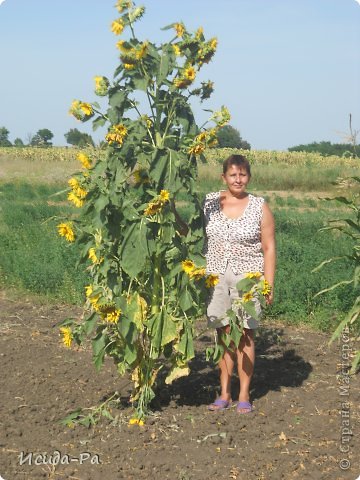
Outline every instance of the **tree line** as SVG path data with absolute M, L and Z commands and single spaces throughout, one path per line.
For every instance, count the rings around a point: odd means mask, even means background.
M 13 143 L 9 139 L 9 130 L 5 127 L 0 127 L 0 147 L 10 147 L 14 146 L 17 147 L 29 146 L 40 147 L 52 147 L 53 144 L 51 140 L 53 139 L 54 135 L 49 129 L 45 128 L 38 130 L 35 135 L 28 134 L 28 142 L 25 144 L 21 138 L 16 138 Z M 81 132 L 75 127 L 64 134 L 66 140 L 68 144 L 80 147 L 94 146 L 94 142 L 90 134 Z
M 52 147 L 52 142 L 53 134 L 48 128 L 39 129 L 35 135 L 29 134 L 28 142 L 24 143 L 21 138 L 16 138 L 13 143 L 9 139 L 9 130 L 5 127 L 0 127 L 0 147 L 22 147 L 26 145 L 28 146 L 41 147 Z M 229 147 L 230 148 L 240 148 L 250 150 L 251 146 L 247 141 L 242 139 L 239 131 L 230 125 L 226 125 L 220 129 L 217 135 L 218 145 L 219 148 Z M 81 147 L 94 146 L 94 142 L 90 134 L 80 132 L 77 128 L 73 128 L 64 134 L 67 143 L 71 145 Z
M 287 151 L 299 151 L 319 153 L 324 156 L 334 155 L 342 157 L 359 157 L 360 145 L 356 145 L 349 143 L 333 144 L 328 141 L 321 141 L 289 147 Z M 9 130 L 5 127 L 0 127 L 0 147 L 21 147 L 25 146 L 44 147 L 52 147 L 52 142 L 53 134 L 49 129 L 45 128 L 38 130 L 35 135 L 28 134 L 28 142 L 24 143 L 21 138 L 16 138 L 12 143 L 9 139 Z M 243 140 L 238 130 L 230 125 L 226 125 L 220 129 L 217 135 L 218 143 L 217 147 L 222 148 L 226 147 L 250 150 L 251 146 L 249 142 Z M 80 131 L 76 128 L 73 128 L 64 134 L 67 144 L 79 147 L 94 146 L 94 142 L 91 135 Z
M 288 148 L 288 151 L 302 151 L 312 153 L 319 153 L 324 156 L 328 156 L 333 155 L 343 157 L 358 157 L 360 152 L 360 146 L 353 143 L 349 143 L 333 144 L 328 141 L 324 141 L 320 142 L 314 142 L 309 144 L 299 145 Z
M 333 155 L 343 157 L 359 157 L 360 145 L 357 145 L 349 143 L 333 144 L 329 141 L 321 141 L 289 147 L 288 152 L 299 151 L 314 153 L 319 153 L 324 156 L 328 156 Z M 12 143 L 9 139 L 9 130 L 5 127 L 0 127 L 0 147 L 21 147 L 25 146 L 44 147 L 52 147 L 52 142 L 53 134 L 49 129 L 45 128 L 38 130 L 35 135 L 28 134 L 28 142 L 24 143 L 21 138 L 16 138 Z M 250 143 L 242 139 L 239 131 L 230 125 L 226 125 L 219 130 L 217 135 L 218 143 L 217 147 L 222 148 L 227 147 L 248 150 L 252 149 Z M 80 131 L 76 128 L 72 128 L 68 132 L 64 134 L 66 141 L 69 145 L 80 147 L 93 146 L 95 145 L 91 135 Z

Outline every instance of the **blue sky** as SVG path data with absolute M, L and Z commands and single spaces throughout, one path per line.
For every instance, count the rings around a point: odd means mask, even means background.
M 201 79 L 215 81 L 215 91 L 211 99 L 202 105 L 193 104 L 199 125 L 207 117 L 202 108 L 218 109 L 222 105 L 227 105 L 232 115 L 231 125 L 240 130 L 241 136 L 251 144 L 253 149 L 286 150 L 289 146 L 316 141 L 328 140 L 338 144 L 345 140 L 340 132 L 348 133 L 348 115 L 352 112 L 353 128 L 360 129 L 360 3 L 356 0 L 203 0 L 144 0 L 136 3 L 145 5 L 147 12 L 136 28 L 137 37 L 142 40 L 148 39 L 157 43 L 171 39 L 171 33 L 160 30 L 163 26 L 182 20 L 190 31 L 203 25 L 206 38 L 217 36 L 219 41 L 218 51 L 211 63 L 202 69 Z M 90 123 L 81 124 L 67 114 L 69 106 L 74 98 L 92 102 L 98 100 L 93 91 L 93 76 L 100 75 L 111 77 L 118 63 L 118 55 L 115 45 L 117 38 L 110 30 L 110 23 L 118 16 L 112 0 L 0 0 L 0 127 L 5 126 L 10 132 L 9 139 L 21 138 L 26 142 L 29 134 L 35 134 L 40 128 L 49 128 L 54 134 L 54 144 L 66 145 L 64 134 L 72 127 L 92 134 L 97 141 L 104 135 L 104 131 L 92 132 Z

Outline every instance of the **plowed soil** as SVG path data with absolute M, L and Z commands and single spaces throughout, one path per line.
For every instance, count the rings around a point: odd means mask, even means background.
M 301 328 L 265 323 L 257 338 L 257 359 L 251 394 L 255 410 L 249 415 L 239 415 L 234 408 L 214 413 L 207 410 L 207 405 L 215 399 L 218 389 L 218 373 L 216 368 L 205 361 L 204 350 L 213 340 L 206 334 L 199 338 L 190 376 L 177 380 L 173 385 L 160 387 L 152 414 L 144 426 L 130 425 L 131 408 L 127 401 L 132 390 L 128 380 L 118 376 L 112 362 L 108 361 L 98 374 L 92 365 L 90 348 L 66 349 L 61 343 L 56 323 L 70 315 L 79 313 L 74 307 L 45 305 L 31 299 L 10 297 L 8 293 L 0 292 L 1 365 L 0 446 L 0 479 L 9 480 L 65 479 L 80 480 L 164 479 L 179 480 L 235 479 L 240 480 L 318 479 L 325 480 L 356 480 L 360 473 L 359 378 L 347 376 L 343 357 L 345 340 L 328 347 L 328 335 Z M 80 425 L 70 428 L 58 422 L 76 408 L 97 406 L 116 391 L 120 392 L 121 402 L 112 411 L 114 422 L 104 417 L 90 429 Z M 236 379 L 234 379 L 233 399 L 237 393 Z M 62 461 L 56 462 L 56 450 Z

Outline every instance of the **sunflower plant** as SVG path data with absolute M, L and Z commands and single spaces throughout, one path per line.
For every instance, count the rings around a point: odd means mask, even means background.
M 165 383 L 189 373 L 188 362 L 194 355 L 194 321 L 203 314 L 205 291 L 217 280 L 212 276 L 207 276 L 198 255 L 203 237 L 200 202 L 195 189 L 198 159 L 205 161 L 203 150 L 216 144 L 216 131 L 231 119 L 226 107 L 212 113 L 208 123 L 198 128 L 189 101 L 196 97 L 201 102 L 209 98 L 213 90 L 212 81 L 202 81 L 195 85 L 200 70 L 216 54 L 217 38 L 206 40 L 202 28 L 193 33 L 189 32 L 183 23 L 174 23 L 164 28 L 173 33 L 169 41 L 159 46 L 147 40 L 142 42 L 135 35 L 135 23 L 144 15 L 145 9 L 137 6 L 131 1 L 119 0 L 116 5 L 119 14 L 110 27 L 116 37 L 119 62 L 112 81 L 102 76 L 95 76 L 95 95 L 108 98 L 108 109 L 103 113 L 98 103 L 74 100 L 69 111 L 79 121 L 93 120 L 93 127 L 106 126 L 106 155 L 99 158 L 81 153 L 77 156 L 83 169 L 69 180 L 69 200 L 78 209 L 79 214 L 58 224 L 58 232 L 67 241 L 81 245 L 81 261 L 86 267 L 90 280 L 85 292 L 87 314 L 82 321 L 67 318 L 61 326 L 67 347 L 74 341 L 80 344 L 91 335 L 95 367 L 100 368 L 106 355 L 113 358 L 120 375 L 130 373 L 134 386 L 131 400 L 135 408 L 135 419 L 142 421 L 155 394 L 154 387 L 159 371 L 167 364 L 170 368 Z M 189 217 L 186 224 L 176 210 L 176 201 L 180 192 L 187 192 Z
M 360 277 L 360 195 L 359 191 L 360 183 L 360 178 L 358 175 L 342 180 L 348 184 L 349 180 L 352 188 L 349 196 L 337 196 L 333 198 L 325 198 L 324 201 L 334 201 L 347 209 L 347 218 L 329 220 L 328 225 L 323 227 L 318 231 L 336 231 L 343 235 L 347 235 L 353 242 L 352 250 L 348 254 L 329 258 L 312 270 L 312 273 L 319 271 L 328 264 L 340 261 L 347 261 L 353 267 L 354 271 L 350 278 L 345 279 L 333 285 L 318 292 L 315 297 L 326 293 L 344 285 L 354 289 L 357 294 L 354 303 L 343 319 L 339 323 L 332 336 L 329 343 L 331 343 L 340 337 L 342 333 L 346 328 L 350 329 L 355 338 L 359 335 L 360 306 L 360 295 L 359 291 Z M 350 372 L 352 375 L 358 371 L 360 363 L 360 349 L 355 351 Z

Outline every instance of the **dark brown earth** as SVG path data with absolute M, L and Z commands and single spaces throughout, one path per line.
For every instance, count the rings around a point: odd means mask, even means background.
M 265 324 L 257 340 L 257 360 L 252 392 L 255 411 L 249 415 L 238 415 L 234 409 L 214 413 L 207 411 L 207 405 L 215 398 L 218 387 L 218 373 L 204 358 L 204 349 L 212 340 L 204 335 L 198 343 L 196 359 L 192 363 L 192 375 L 160 389 L 154 412 L 143 427 L 128 425 L 132 410 L 126 402 L 130 392 L 127 380 L 118 378 L 113 363 L 107 362 L 99 374 L 95 373 L 89 349 L 69 350 L 61 345 L 58 330 L 52 325 L 77 311 L 73 307 L 45 305 L 31 299 L 18 299 L 0 291 L 1 373 L 0 479 L 8 480 L 37 479 L 112 480 L 149 479 L 196 480 L 220 479 L 257 480 L 289 479 L 356 480 L 360 473 L 359 380 L 351 376 L 348 395 L 340 395 L 340 381 L 346 377 L 341 370 L 342 342 L 327 348 L 328 336 L 308 329 L 291 327 L 278 324 Z M 57 422 L 76 408 L 98 405 L 116 391 L 121 392 L 122 404 L 112 410 L 115 422 L 104 418 L 93 427 L 76 426 L 72 429 Z M 342 422 L 346 417 L 340 413 L 342 401 L 346 416 L 350 410 L 351 436 Z M 58 450 L 65 464 L 53 465 L 55 459 L 49 458 Z M 342 459 L 346 468 L 348 460 L 351 466 L 345 471 L 338 465 Z M 234 399 L 237 392 L 234 381 Z

